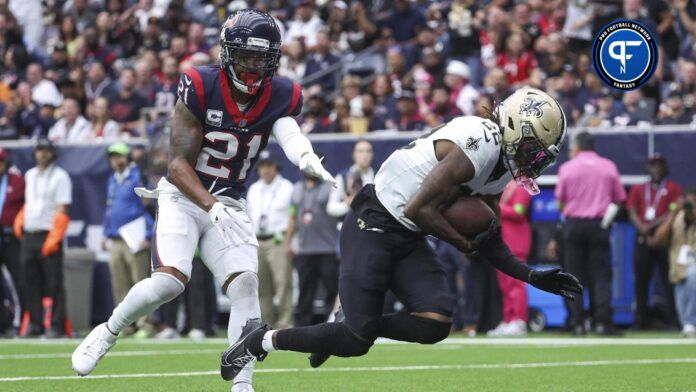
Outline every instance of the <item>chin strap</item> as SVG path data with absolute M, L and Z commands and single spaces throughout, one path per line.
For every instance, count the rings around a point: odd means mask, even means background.
M 540 190 L 536 182 L 531 178 L 524 176 L 523 176 L 516 178 L 516 180 L 517 184 L 521 186 L 527 191 L 529 195 L 534 196 L 539 194 Z

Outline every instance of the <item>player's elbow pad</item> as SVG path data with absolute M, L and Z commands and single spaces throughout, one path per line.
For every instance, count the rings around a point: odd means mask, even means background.
M 517 257 L 513 255 L 508 246 L 505 244 L 500 235 L 498 235 L 496 239 L 492 241 L 485 247 L 477 251 L 477 257 L 492 264 L 496 268 L 510 276 L 519 280 L 526 282 L 528 281 L 530 269 L 527 265 L 521 262 Z

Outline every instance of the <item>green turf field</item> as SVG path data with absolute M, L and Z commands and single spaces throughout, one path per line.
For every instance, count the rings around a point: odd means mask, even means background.
M 435 346 L 422 346 L 410 344 L 377 344 L 366 357 L 347 359 L 333 358 L 320 370 L 310 370 L 304 354 L 275 353 L 258 366 L 255 378 L 255 391 L 398 391 L 638 391 L 696 391 L 696 340 L 679 339 L 675 334 L 653 335 L 630 335 L 618 339 L 588 338 L 570 339 L 552 333 L 523 339 L 452 338 Z M 78 341 L 14 340 L 0 341 L 0 391 L 229 391 L 230 386 L 219 377 L 219 353 L 227 346 L 222 338 L 195 343 L 185 340 L 162 343 L 150 340 L 122 339 L 91 375 L 81 379 L 74 376 L 70 368 L 70 354 Z

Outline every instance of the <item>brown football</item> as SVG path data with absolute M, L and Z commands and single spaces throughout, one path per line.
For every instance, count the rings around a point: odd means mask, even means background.
M 475 197 L 465 197 L 458 198 L 448 209 L 443 212 L 443 216 L 457 232 L 466 237 L 472 237 L 486 230 L 495 218 L 495 215 L 491 208 L 479 198 Z

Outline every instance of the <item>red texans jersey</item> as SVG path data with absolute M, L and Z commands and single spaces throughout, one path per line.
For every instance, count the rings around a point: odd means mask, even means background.
M 231 93 L 232 83 L 218 65 L 208 65 L 190 69 L 180 76 L 177 92 L 178 97 L 196 117 L 203 128 L 204 138 L 195 169 L 202 183 L 211 193 L 236 198 L 243 197 L 246 191 L 246 182 L 259 154 L 267 144 L 273 125 L 279 118 L 298 115 L 302 108 L 302 92 L 299 84 L 283 77 L 276 76 L 257 93 L 254 100 L 242 111 L 234 100 Z

